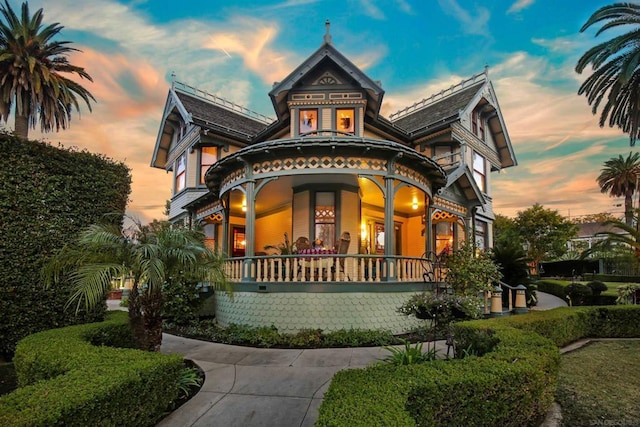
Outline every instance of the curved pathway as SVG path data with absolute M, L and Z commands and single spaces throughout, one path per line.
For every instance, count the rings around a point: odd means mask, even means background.
M 191 427 L 219 426 L 232 427 L 294 427 L 313 426 L 318 416 L 318 410 L 331 379 L 337 371 L 350 368 L 361 368 L 377 362 L 391 353 L 381 347 L 316 349 L 266 349 L 219 344 L 163 334 L 162 353 L 179 354 L 193 361 L 205 371 L 205 381 L 201 390 L 191 399 L 159 423 L 158 427 Z M 538 292 L 538 311 L 567 305 L 559 298 Z M 443 340 L 435 343 L 439 353 L 444 357 L 447 348 Z

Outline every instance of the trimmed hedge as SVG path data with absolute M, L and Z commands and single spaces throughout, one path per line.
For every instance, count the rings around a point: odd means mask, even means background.
M 21 340 L 17 346 L 14 362 L 18 378 L 19 388 L 11 394 L 0 397 L 0 426 L 23 426 L 58 425 L 72 426 L 105 425 L 149 426 L 154 424 L 178 395 L 178 382 L 179 374 L 184 365 L 181 357 L 141 351 L 128 348 L 114 348 L 105 345 L 132 346 L 133 340 L 126 312 L 109 313 L 106 322 L 72 326 L 38 333 Z
M 566 295 L 565 290 L 566 285 L 563 285 L 564 281 L 560 282 L 555 280 L 548 279 L 546 280 L 540 280 L 536 282 L 537 290 L 541 292 L 548 293 L 564 300 Z
M 64 149 L 35 141 L 26 141 L 0 132 L 0 210 L 3 214 L 0 224 L 0 258 L 2 262 L 0 275 L 0 356 L 11 357 L 17 342 L 31 333 L 81 322 L 102 320 L 106 307 L 76 318 L 74 309 L 64 313 L 63 308 L 71 293 L 70 286 L 62 284 L 45 290 L 40 279 L 41 268 L 56 251 L 76 237 L 80 230 L 103 219 L 104 215 L 110 213 L 124 213 L 130 191 L 131 177 L 129 167 L 102 156 L 75 149 Z
M 640 337 L 640 307 L 635 306 L 566 308 L 496 319 L 462 322 L 455 325 L 457 353 L 478 354 L 466 358 L 399 367 L 383 365 L 338 372 L 334 377 L 321 406 L 317 426 L 388 426 L 485 425 L 518 426 L 539 425 L 553 400 L 560 358 L 558 347 L 584 337 Z

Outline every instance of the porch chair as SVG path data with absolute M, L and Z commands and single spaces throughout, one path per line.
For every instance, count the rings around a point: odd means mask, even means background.
M 311 249 L 311 245 L 310 240 L 306 237 L 300 237 L 295 241 L 296 248 L 298 251 L 302 249 Z
M 298 238 L 295 242 L 295 246 L 298 253 L 303 250 L 311 249 L 311 244 L 310 240 L 306 237 L 303 236 Z M 309 263 L 299 258 L 297 273 L 298 278 L 303 272 L 303 266 L 306 270 L 308 268 L 307 266 Z
M 343 232 L 337 245 L 336 246 L 336 254 L 347 254 L 351 239 L 349 232 Z M 346 274 L 345 269 L 345 258 L 341 256 L 338 260 L 339 272 L 340 272 L 346 275 L 348 281 L 351 281 L 350 277 Z

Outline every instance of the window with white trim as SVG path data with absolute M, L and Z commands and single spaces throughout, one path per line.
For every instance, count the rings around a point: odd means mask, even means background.
M 175 173 L 175 193 L 182 191 L 186 186 L 186 153 L 181 154 L 176 160 Z
M 483 193 L 486 192 L 486 163 L 485 158 L 481 155 L 474 151 L 473 154 L 473 175 L 476 182 L 478 186 Z
M 200 154 L 200 184 L 204 184 L 205 180 L 205 175 L 210 166 L 214 164 L 217 160 L 217 147 L 202 147 Z

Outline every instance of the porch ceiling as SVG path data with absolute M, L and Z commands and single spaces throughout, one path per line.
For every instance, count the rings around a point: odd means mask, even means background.
M 292 199 L 292 188 L 299 185 L 312 184 L 325 185 L 334 183 L 339 184 L 351 184 L 360 188 L 361 201 L 363 205 L 384 209 L 384 199 L 380 190 L 370 179 L 358 178 L 354 175 L 335 175 L 331 176 L 321 175 L 307 175 L 305 176 L 283 176 L 271 182 L 259 193 L 255 203 L 256 214 L 259 215 L 274 211 L 290 204 Z M 396 193 L 394 209 L 398 214 L 413 215 L 417 212 L 422 212 L 424 207 L 424 196 L 418 189 L 405 186 Z M 239 191 L 234 191 L 231 197 L 231 211 L 240 212 L 242 208 L 243 196 Z M 413 208 L 414 197 L 418 203 L 418 210 Z

